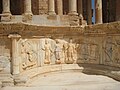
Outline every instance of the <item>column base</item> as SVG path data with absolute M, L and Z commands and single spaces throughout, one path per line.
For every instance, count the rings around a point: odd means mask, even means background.
M 25 22 L 31 22 L 32 20 L 33 14 L 31 13 L 25 13 L 24 12 L 22 21 Z
M 57 14 L 53 11 L 49 11 L 48 14 L 49 15 L 55 15 Z
M 95 24 L 102 24 L 104 22 L 95 22 Z
M 9 12 L 3 12 L 1 15 L 1 22 L 10 22 L 12 18 L 12 14 Z
M 68 15 L 73 16 L 77 16 L 79 14 L 75 11 L 71 11 L 73 12 L 69 12 Z

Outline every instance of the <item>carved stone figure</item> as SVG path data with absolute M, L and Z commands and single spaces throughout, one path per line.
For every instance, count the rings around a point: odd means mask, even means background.
M 90 44 L 89 47 L 89 59 L 91 60 L 95 60 L 96 58 L 96 53 L 97 45 L 93 44 Z
M 58 40 L 56 40 L 55 55 L 56 60 L 56 64 L 60 64 L 61 62 L 62 55 L 63 45 L 62 46 Z
M 75 59 L 74 58 L 75 52 L 76 54 L 75 50 L 75 46 L 72 42 L 72 39 L 70 39 L 70 43 L 68 43 L 68 45 L 66 49 L 67 49 L 67 57 L 65 61 L 67 62 L 65 63 L 72 64 L 73 63 Z
M 113 50 L 113 46 L 112 37 L 108 37 L 106 43 L 105 48 L 103 48 L 103 49 L 105 53 L 105 61 L 109 62 L 112 61 Z
M 68 46 L 67 45 L 69 44 L 65 43 L 63 45 L 64 57 L 65 62 L 67 59 L 67 50 Z
M 116 64 L 120 64 L 120 41 L 119 40 L 115 40 L 115 44 L 114 42 L 112 49 L 113 47 L 113 57 L 112 58 L 113 62 L 118 63 Z
M 41 49 L 45 51 L 45 59 L 44 63 L 46 64 L 50 64 L 51 59 L 50 61 L 52 53 L 53 52 L 51 46 L 46 39 L 45 42 L 44 48 Z
M 22 68 L 24 69 L 28 69 L 26 68 L 31 67 L 35 65 L 36 65 L 36 57 L 35 52 L 32 47 L 31 47 L 29 42 L 26 41 L 22 43 L 21 46 L 21 50 L 22 60 L 23 58 L 22 63 Z

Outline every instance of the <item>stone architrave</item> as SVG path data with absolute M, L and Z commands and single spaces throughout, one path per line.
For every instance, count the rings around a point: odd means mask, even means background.
M 10 38 L 11 38 L 12 42 L 12 74 L 15 75 L 19 74 L 20 72 L 19 62 L 18 55 L 18 48 L 17 41 L 21 36 L 17 34 L 11 34 L 7 37 Z
M 77 10 L 77 0 L 69 0 L 69 15 L 78 15 Z
M 48 0 L 48 14 L 51 15 L 55 15 L 56 14 L 55 11 L 55 0 Z
M 102 0 L 95 0 L 95 23 L 98 24 L 102 24 L 103 23 L 102 18 Z

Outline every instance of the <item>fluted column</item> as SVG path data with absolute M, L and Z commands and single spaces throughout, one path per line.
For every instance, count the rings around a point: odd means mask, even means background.
M 12 74 L 15 75 L 19 74 L 20 72 L 19 62 L 18 55 L 18 50 L 17 39 L 21 37 L 20 35 L 16 34 L 11 34 L 7 37 L 10 38 L 12 41 Z
M 63 15 L 63 0 L 57 0 L 57 11 L 58 15 Z
M 82 0 L 79 0 L 78 3 L 79 7 L 78 5 L 78 13 L 79 15 L 83 15 L 83 9 Z
M 24 0 L 24 14 L 32 14 L 31 1 L 32 0 Z
M 87 0 L 87 18 L 88 22 L 87 20 L 89 26 L 90 25 L 92 24 L 92 2 L 91 4 L 92 1 L 91 0 Z
M 3 12 L 1 13 L 6 14 L 11 14 L 10 9 L 10 0 L 2 0 L 3 4 L 2 2 L 3 6 Z
M 56 14 L 55 11 L 55 1 L 53 0 L 48 0 L 48 14 L 51 15 L 55 15 Z
M 72 15 L 78 15 L 77 10 L 77 0 L 69 0 L 69 14 Z
M 102 0 L 95 0 L 95 22 L 96 24 L 100 24 L 103 23 L 102 16 Z

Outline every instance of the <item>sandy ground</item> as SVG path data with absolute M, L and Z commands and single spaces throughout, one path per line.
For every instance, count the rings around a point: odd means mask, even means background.
M 37 77 L 28 84 L 27 87 L 5 87 L 0 90 L 120 90 L 120 82 L 116 81 L 111 78 L 105 76 L 97 75 L 88 75 L 83 73 L 77 72 L 53 72 L 55 73 L 50 73 L 41 75 Z

